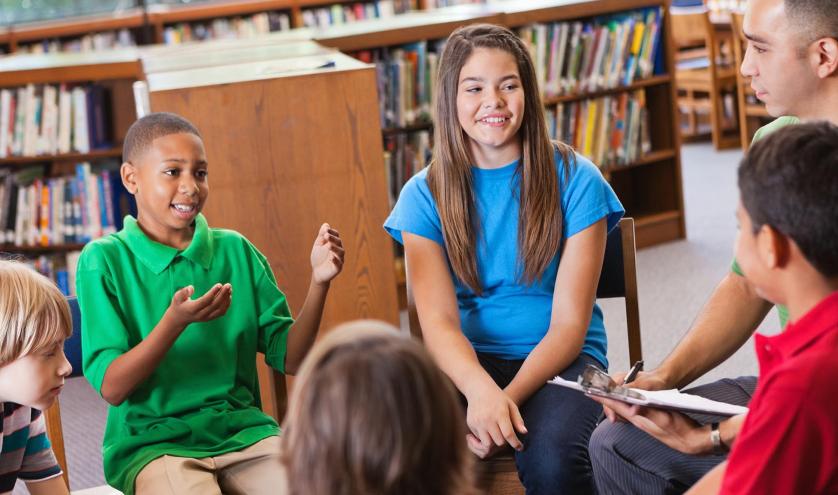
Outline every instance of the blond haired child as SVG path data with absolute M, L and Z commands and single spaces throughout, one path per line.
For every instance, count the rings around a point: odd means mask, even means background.
M 72 323 L 69 308 L 63 296 L 54 284 L 22 263 L 0 259 L 0 412 L 2 416 L 0 443 L 0 493 L 11 493 L 18 478 L 24 480 L 31 495 L 67 494 L 68 490 L 46 434 L 43 412 L 54 403 L 72 369 L 63 352 L 63 342 L 72 333 Z

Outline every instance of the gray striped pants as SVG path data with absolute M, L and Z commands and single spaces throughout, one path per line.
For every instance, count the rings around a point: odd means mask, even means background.
M 604 420 L 596 429 L 590 439 L 589 452 L 596 484 L 600 495 L 625 494 L 679 494 L 684 492 L 715 466 L 725 460 L 725 455 L 694 456 L 681 453 L 663 444 L 629 423 Z M 726 379 L 685 390 L 684 392 L 724 402 L 746 406 L 750 400 L 756 387 L 757 378 L 752 376 Z M 725 419 L 713 416 L 689 414 L 692 418 L 702 425 Z

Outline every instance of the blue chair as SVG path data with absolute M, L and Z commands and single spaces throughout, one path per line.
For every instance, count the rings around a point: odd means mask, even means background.
M 73 377 L 82 375 L 81 338 L 81 315 L 77 297 L 71 296 L 66 298 L 71 310 L 73 334 L 65 342 L 64 349 L 65 354 L 73 369 L 71 376 Z
M 61 420 L 59 398 L 56 398 L 55 402 L 44 414 L 47 432 L 53 451 L 62 470 L 65 483 L 69 486 L 69 476 Z M 65 341 L 64 348 L 65 355 L 73 368 L 71 376 L 82 376 L 81 351 L 81 316 L 77 298 L 72 296 L 67 298 L 72 318 L 72 336 Z

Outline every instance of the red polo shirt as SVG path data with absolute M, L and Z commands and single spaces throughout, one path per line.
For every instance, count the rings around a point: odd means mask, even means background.
M 720 493 L 727 494 L 838 494 L 838 292 L 834 292 L 796 322 L 789 324 L 783 333 L 770 337 L 755 335 L 760 370 L 759 382 L 745 421 L 731 453 Z

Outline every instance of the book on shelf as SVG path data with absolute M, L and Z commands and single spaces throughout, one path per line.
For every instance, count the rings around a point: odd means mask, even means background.
M 392 208 L 403 186 L 408 179 L 417 173 L 430 162 L 432 149 L 432 132 L 427 130 L 408 133 L 402 133 L 384 137 L 384 160 L 387 173 L 388 194 Z
M 316 8 L 302 9 L 302 16 L 303 26 L 323 28 L 336 25 L 341 25 L 369 19 L 388 18 L 411 10 L 411 2 L 403 0 L 375 0 L 377 1 L 336 4 Z
M 655 61 L 660 50 L 660 26 L 662 12 L 660 7 L 656 7 L 596 17 L 587 20 L 532 24 L 519 29 L 518 33 L 527 46 L 533 59 L 539 84 L 545 97 L 554 97 L 566 94 L 583 93 L 632 85 L 635 80 L 651 77 L 655 73 Z
M 163 42 L 170 45 L 191 41 L 201 41 L 215 39 L 238 39 L 249 38 L 278 31 L 286 31 L 291 29 L 291 20 L 288 12 L 275 11 L 254 14 L 250 16 L 229 18 L 225 17 L 190 23 L 184 22 L 165 27 L 163 34 Z
M 438 67 L 440 42 L 424 41 L 425 40 L 393 48 L 383 48 L 358 52 L 353 55 L 362 61 L 376 64 L 377 81 L 380 103 L 381 122 L 384 128 L 399 128 L 421 123 L 430 122 L 432 97 Z
M 93 168 L 87 161 L 76 165 L 75 174 L 56 177 L 45 176 L 44 167 L 29 167 L 17 170 L 0 169 L 0 246 L 27 247 L 46 247 L 70 244 L 82 244 L 99 237 L 121 230 L 123 215 L 136 212 L 132 197 L 124 188 L 118 171 L 113 163 Z
M 131 30 L 123 28 L 119 30 L 87 34 L 78 38 L 64 39 L 45 39 L 35 43 L 23 44 L 18 47 L 17 52 L 34 54 L 55 53 L 82 53 L 132 47 L 137 46 L 136 38 Z
M 30 84 L 22 88 L 0 90 L 0 158 L 63 154 L 71 152 L 87 153 L 93 149 L 107 149 L 113 147 L 112 132 L 111 103 L 109 90 L 100 84 L 91 84 L 71 86 L 66 84 L 56 85 L 38 85 Z
M 75 250 L 64 252 L 45 253 L 36 255 L 24 255 L 12 252 L 4 251 L 4 247 L 0 245 L 0 259 L 9 259 L 21 262 L 50 279 L 54 282 L 64 296 L 76 296 L 75 276 L 81 251 Z
M 587 157 L 602 168 L 629 165 L 651 151 L 651 143 L 649 133 L 649 117 L 646 102 L 645 90 L 641 89 L 590 99 L 562 103 L 545 108 L 548 130 L 553 138 L 571 145 L 581 154 Z

